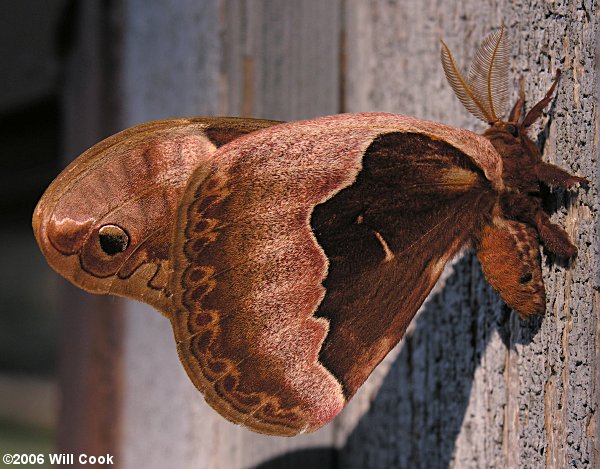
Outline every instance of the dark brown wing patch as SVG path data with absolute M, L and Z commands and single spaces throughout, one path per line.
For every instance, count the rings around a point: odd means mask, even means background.
M 204 132 L 211 142 L 218 148 L 227 143 L 243 135 L 268 127 L 282 123 L 281 121 L 252 119 L 231 117 L 225 118 L 202 118 L 202 122 L 207 126 L 204 130 Z
M 465 244 L 493 205 L 495 196 L 488 181 L 464 154 L 443 141 L 416 134 L 397 133 L 381 136 L 374 141 L 365 154 L 363 168 L 354 184 L 314 209 L 311 221 L 312 228 L 329 261 L 329 271 L 324 283 L 327 292 L 315 315 L 329 319 L 330 330 L 320 353 L 320 361 L 342 382 L 347 398 L 351 397 L 375 367 L 401 338 L 414 315 L 437 280 L 445 263 Z

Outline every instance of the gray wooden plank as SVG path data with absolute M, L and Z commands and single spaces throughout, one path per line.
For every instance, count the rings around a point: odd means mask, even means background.
M 320 2 L 315 0 L 296 2 L 254 1 L 249 2 L 207 0 L 199 1 L 173 0 L 169 2 L 149 4 L 138 0 L 127 0 L 125 4 L 124 51 L 122 78 L 123 102 L 123 127 L 149 120 L 181 115 L 246 115 L 284 119 L 293 119 L 335 113 L 338 109 L 337 81 L 339 77 L 337 62 L 339 15 L 338 2 Z M 124 359 L 124 402 L 122 451 L 124 467 L 232 468 L 259 467 L 329 467 L 332 463 L 333 427 L 291 439 L 259 435 L 228 422 L 206 405 L 187 377 L 179 362 L 168 321 L 150 308 L 139 303 L 128 302 Z M 332 45 L 322 51 L 322 44 Z
M 178 359 L 169 321 L 150 307 L 137 302 L 127 301 L 123 372 L 124 378 L 122 439 L 121 444 L 122 464 L 124 468 L 205 467 L 230 467 L 239 455 L 234 446 L 232 451 L 219 441 L 221 434 L 231 432 L 235 442 L 235 428 L 214 413 L 205 403 L 187 377 Z M 218 33 L 218 1 L 177 1 L 149 4 L 140 0 L 124 1 L 123 14 L 123 65 L 121 85 L 122 95 L 122 128 L 146 121 L 177 116 L 217 114 L 219 104 L 217 91 L 220 45 Z
M 598 186 L 594 182 L 588 191 L 580 190 L 575 198 L 559 192 L 559 207 L 553 219 L 566 228 L 580 248 L 580 255 L 570 268 L 553 263 L 544 255 L 544 275 L 548 296 L 548 312 L 545 318 L 524 323 L 505 308 L 483 279 L 477 262 L 470 253 L 454 265 L 444 287 L 423 309 L 396 354 L 382 383 L 368 386 L 344 417 L 353 423 L 339 421 L 341 450 L 340 467 L 473 467 L 597 467 L 598 345 Z M 542 97 L 557 66 L 565 72 L 551 116 L 531 132 L 545 139 L 544 159 L 597 182 L 598 128 L 596 50 L 598 34 L 598 6 L 590 1 L 459 1 L 372 1 L 348 0 L 346 8 L 347 54 L 347 108 L 352 111 L 389 110 L 480 131 L 482 127 L 464 111 L 445 82 L 439 60 L 439 38 L 443 38 L 466 67 L 481 38 L 504 20 L 513 43 L 511 67 L 515 84 L 520 74 L 526 77 L 526 92 L 530 103 Z
M 328 1 L 308 0 L 285 2 L 274 0 L 226 0 L 225 18 L 224 49 L 225 56 L 223 73 L 227 91 L 225 99 L 227 113 L 238 115 L 285 120 L 298 120 L 339 112 L 339 78 L 341 9 L 339 0 Z

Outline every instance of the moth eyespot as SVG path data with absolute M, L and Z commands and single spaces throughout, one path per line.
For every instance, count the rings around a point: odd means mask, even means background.
M 510 124 L 506 126 L 506 130 L 512 135 L 515 137 L 519 136 L 518 135 L 518 131 L 517 127 L 511 124 Z
M 529 283 L 532 279 L 533 278 L 532 273 L 527 273 L 520 277 L 519 281 L 522 285 L 523 284 Z
M 129 237 L 123 229 L 116 225 L 103 225 L 98 232 L 100 246 L 103 252 L 110 256 L 118 254 L 125 251 L 129 244 Z

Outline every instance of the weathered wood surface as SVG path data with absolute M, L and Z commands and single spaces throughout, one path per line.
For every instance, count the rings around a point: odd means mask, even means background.
M 505 20 L 512 43 L 512 67 L 515 86 L 520 74 L 526 78 L 526 95 L 531 102 L 543 96 L 557 67 L 565 72 L 550 119 L 543 119 L 544 158 L 593 181 L 588 191 L 580 190 L 576 199 L 559 192 L 560 205 L 553 219 L 566 227 L 581 251 L 570 269 L 551 263 L 544 254 L 544 274 L 548 297 L 547 317 L 524 324 L 501 303 L 495 293 L 484 283 L 477 261 L 470 254 L 456 264 L 441 293 L 434 296 L 415 321 L 412 333 L 404 340 L 381 388 L 364 397 L 373 401 L 368 412 L 353 429 L 341 452 L 340 467 L 437 467 L 480 468 L 597 467 L 598 349 L 598 293 L 597 289 L 598 255 L 597 139 L 598 119 L 595 61 L 599 6 L 593 2 L 529 1 L 398 2 L 349 0 L 347 4 L 347 110 L 386 110 L 405 113 L 475 130 L 482 128 L 464 111 L 447 86 L 439 64 L 439 39 L 443 37 L 466 68 L 481 38 Z M 539 125 L 532 134 L 543 131 Z
M 283 119 L 290 119 L 336 113 L 338 96 L 331 97 L 337 82 L 338 27 L 334 20 L 340 16 L 334 2 L 280 2 L 275 0 L 260 2 L 177 1 L 152 5 L 140 0 L 125 1 L 123 81 L 123 127 L 154 119 L 187 115 L 249 115 Z M 124 365 L 124 402 L 122 464 L 124 468 L 235 468 L 252 467 L 293 450 L 316 447 L 293 467 L 329 467 L 332 463 L 333 427 L 293 439 L 274 438 L 256 434 L 227 422 L 207 405 L 188 379 L 178 359 L 169 322 L 145 304 L 127 302 Z M 331 50 L 317 50 L 320 44 L 332 44 Z
M 482 37 L 505 20 L 513 45 L 512 67 L 514 82 L 523 74 L 530 103 L 543 95 L 557 66 L 565 72 L 549 117 L 533 130 L 545 140 L 544 158 L 592 181 L 589 189 L 572 198 L 560 191 L 555 221 L 567 227 L 580 249 L 580 256 L 569 269 L 544 257 L 544 272 L 548 295 L 548 315 L 525 324 L 506 308 L 483 279 L 477 261 L 469 253 L 450 270 L 444 288 L 432 297 L 412 325 L 410 332 L 338 420 L 315 434 L 289 439 L 263 437 L 227 423 L 210 409 L 188 381 L 177 359 L 168 320 L 139 303 L 128 302 L 124 343 L 121 467 L 239 468 L 254 467 L 488 468 L 505 467 L 598 467 L 598 348 L 599 330 L 598 207 L 598 129 L 596 47 L 599 25 L 598 5 L 591 1 L 529 1 L 349 0 L 260 0 L 175 0 L 160 3 L 124 0 L 121 128 L 151 119 L 183 115 L 229 114 L 284 119 L 297 119 L 339 112 L 385 110 L 436 120 L 459 127 L 482 130 L 477 121 L 464 111 L 445 82 L 439 60 L 439 39 L 443 37 L 465 67 Z

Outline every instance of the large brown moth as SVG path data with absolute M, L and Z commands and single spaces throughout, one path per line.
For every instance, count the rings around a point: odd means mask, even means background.
M 344 114 L 294 123 L 228 118 L 174 119 L 143 124 L 112 136 L 81 155 L 51 184 L 35 209 L 33 224 L 36 238 L 50 265 L 74 284 L 90 292 L 128 296 L 154 305 L 171 321 L 180 358 L 191 380 L 215 409 L 230 420 L 266 434 L 291 435 L 315 430 L 331 420 L 344 406 L 376 366 L 397 343 L 439 277 L 447 261 L 466 246 L 474 246 L 488 281 L 517 313 L 524 317 L 545 312 L 545 297 L 540 265 L 539 243 L 558 256 L 573 257 L 577 250 L 563 229 L 551 223 L 541 207 L 540 185 L 565 188 L 586 181 L 542 161 L 540 151 L 525 132 L 552 99 L 558 76 L 543 99 L 525 114 L 523 92 L 505 122 L 500 119 L 508 96 L 508 46 L 503 28 L 485 38 L 466 77 L 461 75 L 445 43 L 442 47 L 442 65 L 455 93 L 470 112 L 491 125 L 482 135 L 411 117 L 381 113 Z

